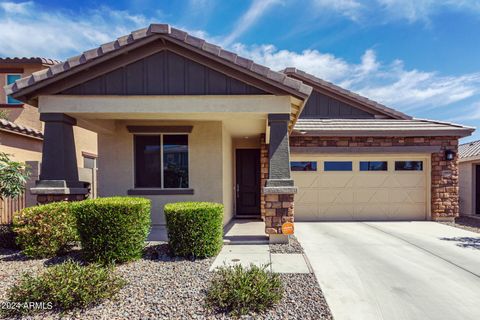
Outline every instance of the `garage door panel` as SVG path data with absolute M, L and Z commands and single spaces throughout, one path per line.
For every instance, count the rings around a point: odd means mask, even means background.
M 430 170 L 428 156 L 390 155 L 384 157 L 377 155 L 355 155 L 350 157 L 342 156 L 322 155 L 322 157 L 306 155 L 295 161 L 318 161 L 318 171 L 304 172 L 291 172 L 299 191 L 295 198 L 295 216 L 297 221 L 346 221 L 353 220 L 357 221 L 366 220 L 426 220 L 428 207 L 427 198 L 429 193 L 427 189 L 428 179 L 427 175 Z M 359 171 L 359 161 L 374 161 L 388 161 L 388 171 Z M 403 161 L 416 161 L 420 160 L 424 162 L 423 171 L 396 171 L 394 163 L 398 160 Z M 325 161 L 351 161 L 353 171 L 323 171 Z

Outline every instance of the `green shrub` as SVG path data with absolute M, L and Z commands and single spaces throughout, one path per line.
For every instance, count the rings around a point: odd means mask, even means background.
M 0 248 L 11 249 L 18 249 L 18 247 L 16 243 L 16 236 L 13 230 L 13 226 L 11 225 L 0 225 Z
M 15 213 L 13 219 L 14 231 L 17 235 L 16 240 L 26 256 L 39 258 L 52 257 L 68 250 L 71 245 L 78 240 L 75 217 L 71 213 L 71 203 L 65 202 L 56 202 L 44 205 L 29 207 Z
M 67 310 L 75 308 L 82 308 L 97 304 L 103 299 L 111 298 L 126 284 L 125 280 L 113 273 L 111 268 L 106 268 L 93 264 L 87 266 L 83 266 L 70 260 L 65 263 L 47 268 L 46 271 L 38 276 L 33 276 L 30 274 L 23 274 L 19 282 L 9 289 L 7 295 L 7 301 L 11 302 L 15 305 L 19 304 L 20 308 L 6 310 L 10 315 L 32 313 L 40 310 L 27 307 L 29 303 L 45 303 L 44 308 L 60 310 Z
M 180 202 L 165 205 L 164 209 L 166 220 L 170 249 L 174 255 L 198 258 L 214 256 L 221 250 L 223 243 L 223 230 L 222 226 L 223 216 L 223 205 L 215 203 L 201 202 Z
M 259 267 L 252 264 L 249 268 L 245 268 L 240 265 L 219 268 L 215 273 L 207 293 L 207 304 L 212 308 L 222 312 L 232 313 L 234 315 L 243 315 L 252 312 L 261 312 L 272 306 L 281 300 L 283 293 L 283 289 L 280 276 L 266 271 L 266 266 Z
M 77 227 L 84 255 L 86 260 L 98 262 L 104 264 L 125 262 L 141 258 L 146 239 L 150 229 L 150 203 L 149 199 L 129 197 L 114 197 L 110 198 L 102 198 L 87 200 L 75 203 L 72 208 L 77 219 Z

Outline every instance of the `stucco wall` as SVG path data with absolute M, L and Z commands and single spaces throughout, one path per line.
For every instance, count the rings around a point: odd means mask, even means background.
M 74 129 L 74 135 L 76 151 L 77 165 L 79 168 L 83 168 L 83 159 L 82 152 L 87 152 L 93 154 L 98 155 L 98 150 L 97 133 L 75 126 Z
M 165 225 L 163 208 L 166 203 L 184 201 L 210 201 L 224 203 L 226 208 L 225 224 L 229 219 L 232 213 L 231 192 L 227 192 L 231 177 L 228 173 L 231 154 L 231 140 L 220 121 L 172 121 L 168 122 L 154 121 L 117 121 L 115 134 L 99 134 L 98 187 L 99 196 L 127 195 L 127 190 L 134 188 L 133 143 L 133 135 L 126 130 L 126 125 L 192 125 L 193 129 L 189 136 L 189 186 L 194 189 L 194 195 L 164 195 L 144 196 L 152 200 L 152 225 Z
M 223 194 L 224 214 L 224 218 L 223 220 L 224 224 L 228 223 L 233 217 L 234 208 L 233 197 L 234 190 L 233 189 L 234 184 L 233 173 L 233 159 L 232 138 L 230 134 L 227 130 L 223 124 L 222 129 L 222 142 L 223 164 Z

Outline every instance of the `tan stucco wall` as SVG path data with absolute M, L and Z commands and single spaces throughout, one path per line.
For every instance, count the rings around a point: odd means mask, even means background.
M 475 214 L 475 188 L 474 190 L 475 182 L 475 177 L 474 172 L 475 165 L 480 164 L 480 159 L 475 161 L 468 161 L 459 163 L 459 191 L 460 203 L 459 201 L 461 215 L 470 215 Z
M 98 155 L 98 150 L 97 133 L 75 126 L 74 129 L 74 135 L 76 150 L 77 166 L 83 169 L 83 159 L 82 152 L 87 152 L 93 154 Z
M 127 131 L 126 125 L 192 125 L 193 129 L 189 136 L 189 186 L 194 189 L 194 195 L 166 195 L 144 196 L 152 200 L 152 225 L 165 225 L 165 218 L 163 212 L 163 208 L 166 203 L 184 201 L 211 201 L 225 204 L 225 224 L 230 220 L 232 213 L 232 194 L 228 190 L 228 186 L 231 182 L 232 176 L 229 162 L 231 162 L 231 140 L 221 121 L 171 121 L 167 122 L 157 121 L 117 121 L 114 134 L 99 133 L 98 164 L 98 192 L 99 196 L 127 195 L 127 190 L 134 188 L 133 143 L 133 135 Z
M 232 138 L 230 134 L 227 130 L 223 124 L 222 129 L 222 142 L 223 164 L 223 193 L 224 215 L 224 224 L 228 223 L 233 217 L 234 210 L 233 195 L 234 191 L 233 166 L 233 159 Z

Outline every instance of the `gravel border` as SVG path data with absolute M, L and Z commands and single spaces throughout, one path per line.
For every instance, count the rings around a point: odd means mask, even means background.
M 451 226 L 478 233 L 480 233 L 480 219 L 477 219 L 469 217 L 461 216 L 462 217 L 457 217 L 454 222 L 440 222 L 440 223 Z
M 302 247 L 297 238 L 293 235 L 291 235 L 289 239 L 289 243 L 287 244 L 270 244 L 270 253 L 277 254 L 301 254 L 305 253 Z
M 214 259 L 192 260 L 173 258 L 168 255 L 168 247 L 166 243 L 158 243 L 147 247 L 145 257 L 138 261 L 118 266 L 115 272 L 124 277 L 128 282 L 127 286 L 123 288 L 114 300 L 104 302 L 87 310 L 79 310 L 62 314 L 50 312 L 35 315 L 28 319 L 162 319 L 231 319 L 226 314 L 216 314 L 205 308 L 204 300 L 209 281 L 213 275 L 208 270 Z M 332 319 L 331 313 L 316 279 L 313 274 L 281 274 L 285 290 L 284 297 L 280 303 L 264 314 L 252 314 L 242 319 Z M 36 273 L 40 272 L 48 265 L 59 263 L 65 260 L 70 256 L 47 259 L 28 260 L 17 251 L 0 249 L 0 301 L 5 301 L 6 289 L 19 279 L 22 272 L 26 271 Z M 79 259 L 79 253 L 75 252 L 72 257 Z

